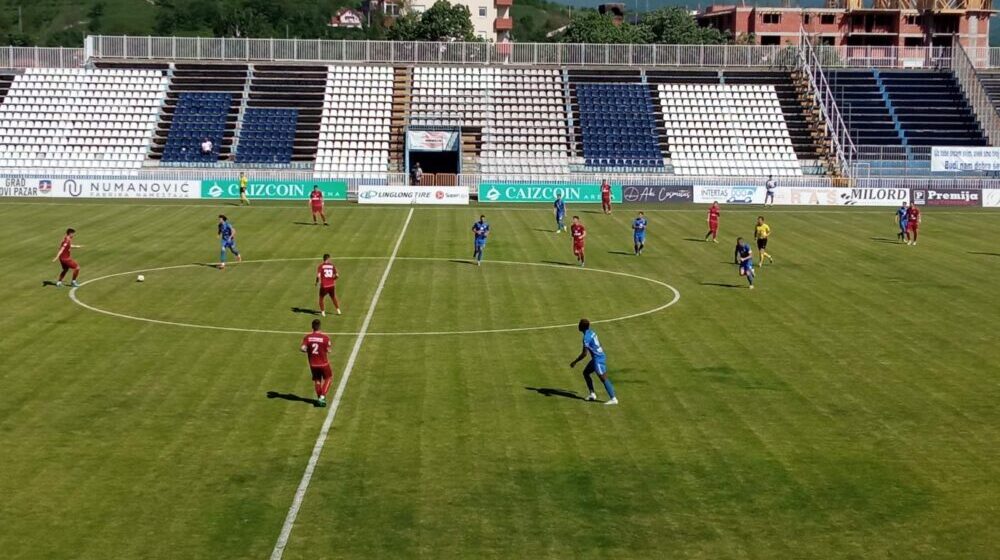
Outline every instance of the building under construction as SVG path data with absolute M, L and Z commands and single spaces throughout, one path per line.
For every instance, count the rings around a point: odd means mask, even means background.
M 699 24 L 730 32 L 735 37 L 752 35 L 757 43 L 764 45 L 798 44 L 803 29 L 814 43 L 843 46 L 914 47 L 951 47 L 956 41 L 967 48 L 986 47 L 989 43 L 989 19 L 993 13 L 992 0 L 875 0 L 868 6 L 861 0 L 829 0 L 823 8 L 765 7 L 750 5 L 712 5 L 697 14 Z

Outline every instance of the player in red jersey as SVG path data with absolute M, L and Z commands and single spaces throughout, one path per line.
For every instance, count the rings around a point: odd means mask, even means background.
M 611 186 L 606 179 L 602 181 L 601 188 L 602 208 L 605 214 L 609 215 L 612 213 L 611 206 Z
M 322 218 L 324 226 L 328 226 L 327 219 L 325 215 L 323 194 L 318 185 L 315 185 L 310 195 L 310 205 L 313 224 L 318 225 L 316 220 L 317 214 Z
M 581 268 L 585 263 L 584 250 L 585 246 L 586 230 L 578 216 L 573 216 L 571 227 L 570 225 L 571 236 L 573 240 L 573 252 Z
M 907 231 L 909 239 L 908 245 L 916 245 L 917 241 L 919 225 L 921 220 L 921 212 L 919 208 L 916 204 L 911 204 L 907 211 Z
M 310 369 L 317 397 L 314 405 L 318 407 L 326 407 L 326 396 L 332 382 L 333 376 L 328 358 L 328 354 L 331 348 L 331 339 L 320 330 L 321 323 L 320 319 L 313 319 L 312 324 L 312 332 L 306 335 L 302 340 L 301 351 L 307 354 Z
M 720 209 L 717 201 L 711 205 L 708 211 L 708 215 L 707 219 L 709 230 L 705 237 L 705 241 L 708 241 L 710 237 L 714 243 L 718 243 L 717 238 L 719 221 Z
M 69 270 L 73 270 L 71 285 L 73 287 L 80 287 L 77 281 L 80 269 L 76 261 L 71 258 L 71 249 L 76 248 L 82 248 L 82 245 L 76 245 L 72 243 L 76 233 L 76 229 L 68 228 L 58 250 L 57 255 L 51 260 L 54 262 L 58 260 L 62 268 L 55 286 L 62 287 L 64 277 Z
M 319 307 L 322 315 L 326 317 L 325 308 L 325 297 L 329 294 L 334 304 L 336 312 L 339 316 L 341 312 L 338 299 L 335 292 L 336 282 L 339 277 L 339 273 L 336 267 L 331 263 L 329 254 L 324 254 L 322 263 L 318 266 L 316 280 L 316 285 L 319 286 Z

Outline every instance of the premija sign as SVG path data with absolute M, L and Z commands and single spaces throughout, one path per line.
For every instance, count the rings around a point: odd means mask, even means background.
M 601 203 L 600 184 L 568 183 L 529 183 L 521 184 L 481 183 L 478 192 L 479 202 L 496 203 L 508 202 L 521 203 L 544 202 L 553 202 L 561 194 L 566 203 Z M 613 184 L 611 190 L 612 202 L 620 203 L 622 199 L 622 186 Z

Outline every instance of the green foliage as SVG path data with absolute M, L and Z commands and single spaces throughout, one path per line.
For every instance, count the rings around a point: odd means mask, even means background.
M 653 37 L 648 28 L 643 25 L 633 25 L 626 22 L 616 26 L 613 18 L 609 15 L 602 15 L 593 10 L 581 11 L 574 15 L 568 27 L 561 37 L 561 41 L 567 43 L 597 43 L 610 44 L 643 43 L 651 42 Z
M 521 42 L 547 42 L 552 40 L 547 37 L 548 33 L 565 26 L 570 22 L 569 9 L 565 6 L 542 0 L 515 0 L 511 10 L 511 16 L 514 21 L 514 26 L 512 33 L 514 40 Z
M 652 42 L 664 44 L 723 44 L 729 42 L 730 37 L 714 28 L 699 26 L 695 18 L 686 10 L 680 7 L 670 7 L 646 14 L 642 21 L 642 25 L 647 28 L 654 38 Z
M 405 41 L 477 41 L 468 7 L 461 5 L 452 5 L 446 0 L 437 0 L 429 9 L 420 14 L 411 12 L 397 19 L 388 33 L 388 38 L 392 40 Z
M 725 44 L 731 42 L 731 36 L 713 28 L 701 27 L 688 11 L 679 7 L 671 7 L 647 13 L 639 24 L 634 25 L 626 22 L 616 26 L 611 15 L 601 15 L 595 11 L 589 10 L 578 12 L 560 39 L 568 43 L 607 43 L 611 44 L 628 43 L 687 44 Z

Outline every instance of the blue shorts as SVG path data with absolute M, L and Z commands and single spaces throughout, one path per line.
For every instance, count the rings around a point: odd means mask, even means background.
M 235 240 L 231 239 L 226 240 L 221 240 L 221 249 L 223 250 L 230 249 L 234 254 L 238 252 Z
M 645 239 L 645 233 L 634 233 L 634 241 L 638 243 L 644 243 Z
M 585 368 L 583 373 L 586 374 L 596 373 L 600 375 L 604 375 L 608 372 L 606 362 L 603 360 L 596 360 L 592 359 Z
M 752 261 L 748 260 L 741 263 L 740 268 L 741 272 L 752 273 L 753 271 L 753 265 Z
M 901 232 L 906 232 L 908 225 L 908 221 L 900 221 L 899 223 L 899 227 Z
M 556 214 L 556 221 L 559 222 L 563 222 L 565 218 L 565 214 Z
M 476 248 L 484 248 L 487 243 L 487 239 L 485 238 L 475 238 L 474 243 Z

